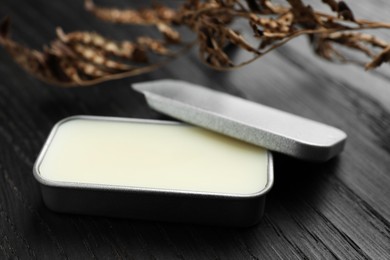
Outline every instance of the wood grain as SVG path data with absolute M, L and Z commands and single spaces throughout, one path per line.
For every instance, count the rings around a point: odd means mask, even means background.
M 213 71 L 198 63 L 195 50 L 164 68 L 149 74 L 102 84 L 92 88 L 78 89 L 61 89 L 43 84 L 23 72 L 1 48 L 0 57 L 0 258 L 39 259 L 121 258 L 132 259 L 390 259 L 390 72 L 388 66 L 368 74 L 360 68 L 330 64 L 313 56 L 304 38 L 295 41 L 243 69 L 227 73 Z M 226 92 L 336 126 L 346 131 L 349 137 L 345 151 L 337 158 L 323 164 L 305 163 L 279 154 L 275 155 L 275 185 L 267 199 L 266 213 L 260 224 L 252 228 L 242 229 L 162 223 L 53 213 L 44 207 L 39 188 L 32 175 L 33 164 L 52 126 L 59 120 L 70 115 L 81 114 L 168 119 L 148 108 L 142 96 L 130 90 L 130 83 L 161 78 L 174 78 L 186 80 Z M 0 16 L 9 15 L 13 19 L 12 32 L 15 38 L 37 49 L 54 37 L 55 27 L 59 24 L 66 31 L 76 29 L 96 30 L 113 38 L 123 39 L 134 33 L 141 33 L 142 28 L 110 25 L 97 20 L 83 10 L 82 1 L 15 1 L 8 0 L 0 2 Z M 387 13 L 390 3 L 384 0 L 372 2 L 360 0 L 349 3 L 358 17 L 389 20 Z M 380 31 L 381 36 L 390 39 L 390 31 Z M 115 1 L 118 6 L 127 6 L 131 2 Z M 314 5 L 320 5 L 320 1 L 310 1 Z

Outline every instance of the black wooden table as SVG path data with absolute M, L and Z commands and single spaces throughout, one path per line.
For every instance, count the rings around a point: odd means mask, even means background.
M 159 70 L 149 74 L 102 84 L 92 88 L 61 89 L 39 82 L 22 71 L 1 48 L 0 53 L 0 258 L 43 259 L 67 258 L 192 259 L 267 259 L 272 258 L 297 259 L 334 259 L 390 259 L 390 71 L 387 64 L 375 72 L 367 73 L 355 66 L 330 64 L 313 56 L 304 38 L 300 38 L 258 61 L 242 69 L 227 73 L 213 71 L 199 63 L 195 51 Z M 275 184 L 267 199 L 266 214 L 259 225 L 244 229 L 150 222 L 99 217 L 59 214 L 49 211 L 43 204 L 38 185 L 32 174 L 33 164 L 52 126 L 59 120 L 67 116 L 79 114 L 161 119 L 167 118 L 149 109 L 143 97 L 129 89 L 130 83 L 162 78 L 173 78 L 186 80 L 333 125 L 346 131 L 349 137 L 345 151 L 338 157 L 324 164 L 312 164 L 275 154 Z M 56 26 L 60 25 L 67 31 L 78 29 L 98 31 L 113 38 L 123 39 L 137 29 L 103 23 L 84 11 L 82 1 L 27 1 L 3 0 L 0 4 L 0 16 L 9 15 L 13 18 L 12 32 L 15 38 L 36 48 L 54 38 Z M 366 1 L 360 0 L 349 2 L 358 17 L 390 21 L 388 15 L 390 4 L 387 0 Z M 132 1 L 114 1 L 117 6 L 128 6 Z M 390 31 L 381 31 L 381 35 L 390 39 Z M 311 1 L 318 5 L 321 1 Z

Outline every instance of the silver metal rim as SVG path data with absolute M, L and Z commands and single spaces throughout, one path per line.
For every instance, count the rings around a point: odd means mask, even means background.
M 273 185 L 274 179 L 274 175 L 273 158 L 271 152 L 267 151 L 267 182 L 265 187 L 261 191 L 251 194 L 240 194 L 218 193 L 195 191 L 168 189 L 145 188 L 128 186 L 112 185 L 106 185 L 72 182 L 65 182 L 49 180 L 42 177 L 39 172 L 39 168 L 46 153 L 59 127 L 63 124 L 69 121 L 78 119 L 100 121 L 130 122 L 137 123 L 163 124 L 178 125 L 187 125 L 183 123 L 171 121 L 167 121 L 144 119 L 123 118 L 117 117 L 89 116 L 81 115 L 68 117 L 60 121 L 54 126 L 49 135 L 33 167 L 33 173 L 36 180 L 42 185 L 52 187 L 75 189 L 100 190 L 130 192 L 155 193 L 162 194 L 171 194 L 197 196 L 208 196 L 222 198 L 250 198 L 262 196 L 268 192 Z

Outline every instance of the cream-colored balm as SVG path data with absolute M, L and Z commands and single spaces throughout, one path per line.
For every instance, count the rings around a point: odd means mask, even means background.
M 143 189 L 241 195 L 251 195 L 261 192 L 267 186 L 268 178 L 268 156 L 267 151 L 259 147 L 228 137 L 196 127 L 182 124 L 132 120 L 108 119 L 89 117 L 75 117 L 66 120 L 59 124 L 50 137 L 37 169 L 37 173 L 44 180 L 51 182 L 90 184 L 139 188 Z

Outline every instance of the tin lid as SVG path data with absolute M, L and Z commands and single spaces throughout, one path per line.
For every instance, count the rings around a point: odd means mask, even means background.
M 183 121 L 197 125 L 265 148 L 305 160 L 321 162 L 327 160 L 340 153 L 343 149 L 347 135 L 342 130 L 308 119 L 220 92 L 182 81 L 174 80 L 157 80 L 155 81 L 133 84 L 132 88 L 137 91 L 143 93 L 149 106 L 158 111 Z

